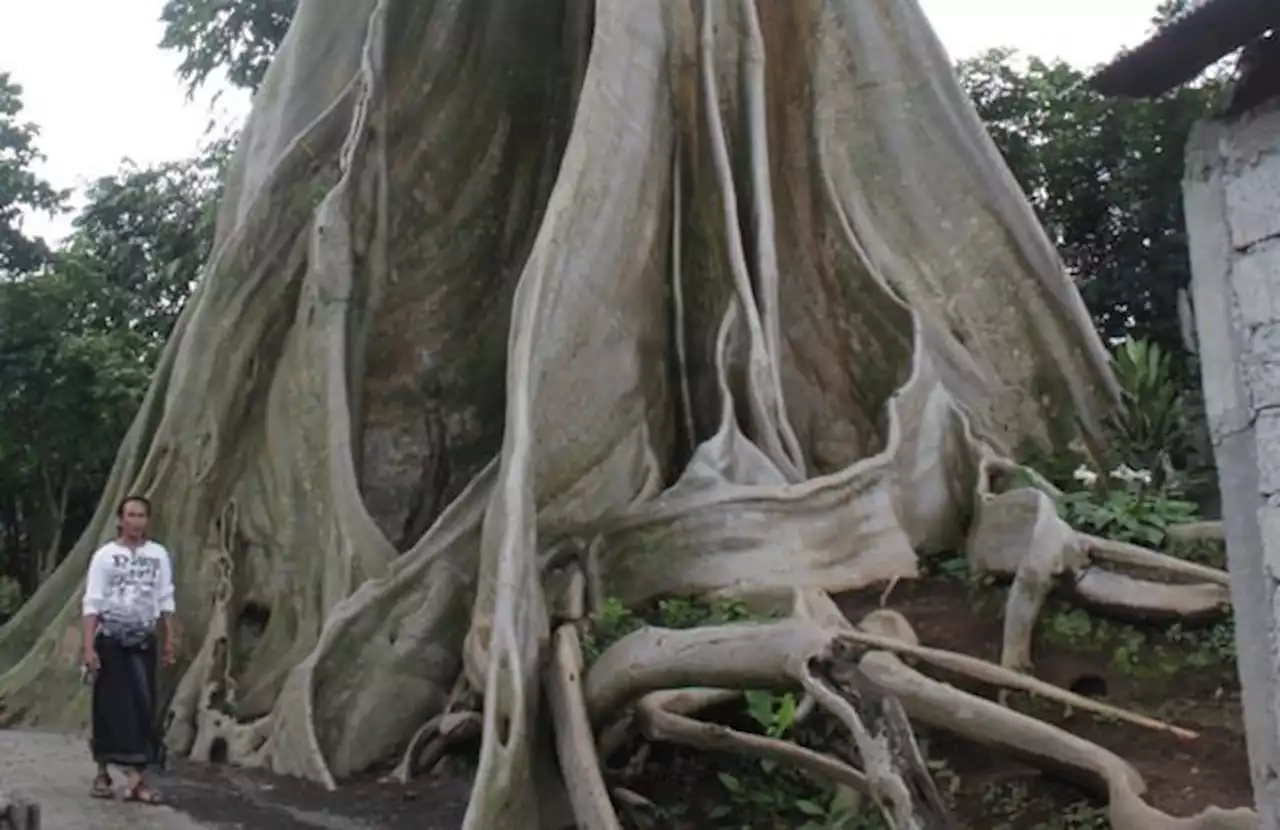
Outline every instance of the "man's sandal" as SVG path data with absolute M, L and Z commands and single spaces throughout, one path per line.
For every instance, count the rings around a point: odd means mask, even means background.
M 153 790 L 143 781 L 139 781 L 130 789 L 126 793 L 124 800 L 128 802 L 135 802 L 150 805 L 158 805 L 162 803 L 161 795 Z
M 116 794 L 113 788 L 113 782 L 110 776 L 105 774 L 101 774 L 96 776 L 93 782 L 90 794 L 92 798 L 108 800 L 115 798 Z

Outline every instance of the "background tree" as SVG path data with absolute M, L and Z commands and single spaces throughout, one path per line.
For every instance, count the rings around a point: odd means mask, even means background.
M 0 502 L 0 565 L 28 596 L 47 577 L 90 518 L 120 442 L 139 405 L 161 349 L 208 256 L 213 234 L 213 220 L 228 143 L 216 141 L 196 160 L 147 168 L 126 165 L 118 174 L 100 179 L 87 188 L 87 202 L 63 247 L 40 271 L 0 284 Z
M 22 87 L 13 81 L 9 73 L 0 71 L 0 280 L 11 279 L 33 272 L 48 261 L 50 251 L 45 241 L 27 236 L 22 229 L 24 214 L 31 211 L 54 212 L 61 208 L 66 194 L 58 191 L 33 170 L 33 166 L 43 158 L 36 147 L 38 127 L 22 120 Z
M 223 71 L 232 85 L 251 90 L 257 88 L 287 31 L 297 5 L 297 0 L 252 0 L 248 2 L 226 2 L 222 0 L 166 0 L 160 17 L 165 26 L 161 47 L 178 51 L 182 57 L 178 73 L 192 91 L 201 86 L 213 72 Z
M 961 78 L 988 129 L 1076 279 L 1101 335 L 1112 340 L 1126 337 L 1149 338 L 1171 354 L 1186 355 L 1177 311 L 1178 292 L 1189 286 L 1190 272 L 1181 196 L 1184 145 L 1194 122 L 1213 112 L 1223 98 L 1225 85 L 1217 76 L 1183 88 L 1155 101 L 1120 101 L 1104 99 L 1086 87 L 1088 72 L 1063 62 L 1022 56 L 1011 50 L 993 50 L 959 64 Z M 1197 377 L 1184 371 L 1185 382 L 1199 383 Z

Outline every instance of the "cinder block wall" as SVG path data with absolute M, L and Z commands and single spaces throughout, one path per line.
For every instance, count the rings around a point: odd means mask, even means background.
M 1237 638 L 1251 766 L 1263 830 L 1280 830 L 1280 102 L 1275 102 L 1236 121 L 1200 123 L 1189 140 L 1184 195 L 1192 265 L 1192 292 L 1202 364 L 1204 393 L 1220 484 L 1233 600 L 1237 610 Z

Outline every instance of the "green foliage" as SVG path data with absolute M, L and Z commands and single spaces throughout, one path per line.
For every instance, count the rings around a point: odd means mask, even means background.
M 991 830 L 1088 830 L 1108 830 L 1111 826 L 1105 810 L 1086 801 L 1077 801 L 1063 810 L 1055 804 L 1047 804 L 1033 796 L 1024 782 L 1011 782 L 990 787 L 983 795 L 984 815 L 991 819 Z
M 23 214 L 32 211 L 53 213 L 61 210 L 66 194 L 56 190 L 32 169 L 43 159 L 36 146 L 39 131 L 35 125 L 19 120 L 23 109 L 22 87 L 13 81 L 8 72 L 0 72 L 0 281 L 31 273 L 46 265 L 50 258 L 50 250 L 43 240 L 30 238 L 22 232 Z
M 235 3 L 224 0 L 166 0 L 161 13 L 164 32 L 160 47 L 177 51 L 182 57 L 178 72 L 192 93 L 218 71 L 223 71 L 232 85 L 254 91 L 260 85 L 273 58 L 288 30 L 297 6 L 297 0 L 241 0 Z
M 1047 606 L 1039 621 L 1037 635 L 1045 644 L 1053 647 L 1105 655 L 1112 668 L 1134 680 L 1164 683 L 1186 671 L 1218 670 L 1225 676 L 1233 676 L 1236 656 L 1233 618 L 1229 617 L 1210 626 L 1186 626 L 1176 624 L 1165 630 L 1137 626 L 1093 616 L 1081 608 L 1055 601 Z
M 1113 352 L 1112 366 L 1121 390 L 1121 405 L 1107 422 L 1109 448 L 1106 458 L 1094 460 L 1083 448 L 1051 458 L 1030 451 L 1023 460 L 1046 476 L 1063 494 L 1058 500 L 1059 514 L 1074 527 L 1092 534 L 1153 547 L 1165 546 L 1169 527 L 1197 519 L 1197 506 L 1182 495 L 1202 478 L 1205 461 L 1196 441 L 1197 432 L 1188 398 L 1175 373 L 1170 353 L 1153 341 L 1132 339 L 1120 343 Z M 1026 487 L 1039 485 L 1022 475 L 1011 486 Z
M 601 606 L 592 616 L 589 627 L 583 637 L 583 649 L 585 661 L 589 664 L 595 661 L 608 646 L 642 626 L 644 621 L 616 598 L 610 597 L 601 602 Z
M 1173 470 L 1190 468 L 1195 450 L 1189 405 L 1176 373 L 1172 355 L 1155 341 L 1129 338 L 1113 350 L 1112 368 L 1121 390 L 1122 404 L 1108 424 L 1113 449 L 1117 461 L 1152 471 L 1154 487 L 1166 490 Z
M 1179 356 L 1183 349 L 1177 306 L 1178 290 L 1188 287 L 1190 270 L 1182 208 L 1183 149 L 1193 123 L 1214 111 L 1224 96 L 1224 83 L 1216 75 L 1152 101 L 1104 99 L 1086 86 L 1088 71 L 1062 62 L 1047 62 L 1001 48 L 960 63 L 958 73 L 990 133 L 1076 279 L 1100 333 L 1106 338 L 1146 337 Z M 1158 15 L 1175 13 L 1177 4 L 1168 4 Z
M 88 204 L 73 222 L 73 232 L 63 247 L 39 271 L 0 283 L 0 571 L 16 578 L 26 594 L 49 573 L 89 519 L 121 441 L 148 386 L 152 368 L 209 252 L 220 176 L 230 148 L 220 141 L 194 161 L 143 169 L 127 164 L 117 175 L 100 179 L 87 189 Z
M 59 267 L 82 285 L 95 286 L 98 291 L 93 303 L 83 303 L 81 325 L 102 330 L 130 329 L 145 338 L 157 350 L 162 347 L 197 279 L 211 250 L 222 174 L 231 152 L 231 143 L 225 140 L 211 143 L 197 159 L 142 168 L 126 163 L 116 175 L 99 179 L 87 188 L 87 205 L 73 222 L 74 232 L 60 256 Z
M 1169 526 L 1195 521 L 1197 509 L 1193 503 L 1169 497 L 1138 482 L 1124 486 L 1075 491 L 1065 494 L 1058 502 L 1060 515 L 1073 527 L 1095 535 L 1152 547 L 1163 547 Z

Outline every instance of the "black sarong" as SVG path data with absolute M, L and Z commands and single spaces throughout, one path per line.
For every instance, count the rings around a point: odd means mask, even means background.
M 94 642 L 100 665 L 93 684 L 91 749 L 96 763 L 141 767 L 154 763 L 156 759 L 155 733 L 155 697 L 156 659 L 155 636 L 150 634 L 139 643 L 126 645 L 100 632 Z

